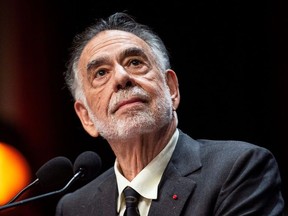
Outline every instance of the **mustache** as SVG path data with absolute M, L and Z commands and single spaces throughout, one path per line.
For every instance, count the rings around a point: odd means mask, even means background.
M 116 111 L 120 103 L 125 100 L 128 100 L 133 97 L 137 97 L 139 99 L 143 101 L 149 101 L 150 97 L 148 93 L 144 90 L 141 88 L 137 86 L 127 89 L 122 89 L 112 96 L 108 107 L 108 111 L 111 113 Z

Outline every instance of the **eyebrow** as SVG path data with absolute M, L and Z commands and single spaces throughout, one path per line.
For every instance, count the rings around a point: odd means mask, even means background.
M 120 53 L 120 57 L 123 58 L 127 56 L 140 56 L 146 59 L 147 59 L 147 57 L 143 49 L 141 49 L 136 47 L 133 47 L 126 49 L 122 52 Z
M 95 59 L 89 62 L 86 67 L 87 71 L 89 71 L 94 68 L 104 64 L 106 62 L 108 62 L 108 57 L 101 57 L 96 59 Z
M 120 59 L 122 59 L 128 56 L 140 56 L 146 59 L 147 59 L 147 57 L 145 53 L 142 49 L 136 47 L 133 47 L 126 49 L 121 52 L 120 55 Z M 89 62 L 86 67 L 88 73 L 94 68 L 99 67 L 99 66 L 109 62 L 109 56 L 102 56 L 104 57 L 100 57 Z

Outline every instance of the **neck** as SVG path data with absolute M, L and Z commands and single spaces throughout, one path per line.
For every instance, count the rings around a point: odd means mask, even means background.
M 140 134 L 134 137 L 129 140 L 118 140 L 114 142 L 109 140 L 109 143 L 116 157 L 123 175 L 131 182 L 141 170 L 145 168 L 166 146 L 173 135 L 176 129 L 177 121 L 172 121 L 169 125 L 157 131 L 152 132 L 147 134 Z

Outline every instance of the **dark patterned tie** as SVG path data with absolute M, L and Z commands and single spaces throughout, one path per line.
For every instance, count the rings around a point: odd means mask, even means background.
M 140 195 L 134 189 L 130 187 L 126 187 L 123 192 L 124 192 L 125 199 L 126 205 L 126 209 L 124 215 L 125 216 L 139 216 L 138 203 Z

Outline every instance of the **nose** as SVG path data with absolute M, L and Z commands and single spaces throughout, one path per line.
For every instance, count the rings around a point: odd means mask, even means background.
M 121 90 L 122 89 L 128 88 L 133 86 L 134 84 L 133 78 L 131 76 L 122 66 L 118 66 L 117 68 L 116 66 L 114 77 L 114 90 L 117 91 Z

